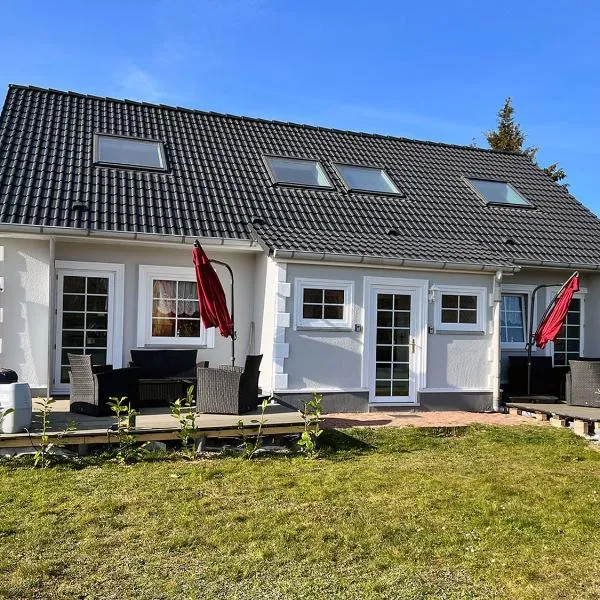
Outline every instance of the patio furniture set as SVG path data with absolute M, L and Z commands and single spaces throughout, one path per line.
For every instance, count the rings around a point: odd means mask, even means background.
M 185 397 L 190 386 L 195 386 L 196 413 L 230 414 L 239 415 L 256 409 L 261 398 L 258 383 L 262 355 L 247 355 L 244 368 L 230 365 L 210 369 L 208 361 L 197 362 L 197 350 L 162 349 L 158 350 L 135 349 L 131 351 L 131 361 L 126 368 L 115 369 L 110 365 L 93 365 L 89 355 L 69 354 L 71 391 L 70 396 L 70 411 L 95 416 L 102 416 L 111 414 L 108 404 L 111 398 L 127 398 L 132 407 L 137 409 L 155 406 L 167 406 L 177 399 Z
M 532 357 L 531 372 L 531 394 L 527 396 L 526 387 L 527 356 L 509 356 L 509 377 L 508 395 L 511 400 L 529 397 L 546 403 L 561 402 L 574 406 L 600 407 L 600 358 L 593 358 L 581 357 L 569 360 L 569 366 L 553 366 L 551 357 Z

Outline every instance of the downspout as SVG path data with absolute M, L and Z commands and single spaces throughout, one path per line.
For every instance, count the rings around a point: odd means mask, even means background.
M 55 309 L 56 301 L 55 297 L 56 281 L 55 256 L 55 237 L 51 236 L 49 240 L 49 287 L 48 314 L 48 337 L 47 360 L 47 390 L 46 399 L 50 399 L 50 391 L 53 380 L 54 364 L 54 351 Z
M 493 412 L 500 412 L 500 390 L 501 380 L 500 376 L 501 362 L 500 331 L 501 303 L 501 287 L 503 276 L 503 272 L 499 270 L 495 273 L 493 285 L 493 310 L 492 347 L 492 379 L 493 401 Z

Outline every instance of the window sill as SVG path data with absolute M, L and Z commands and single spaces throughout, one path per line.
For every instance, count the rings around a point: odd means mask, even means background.
M 434 335 L 457 335 L 455 334 L 462 335 L 487 335 L 486 331 L 480 328 L 471 330 L 469 329 L 453 329 L 447 328 L 449 329 L 443 328 L 445 329 L 435 329 Z
M 323 331 L 346 332 L 353 332 L 354 330 L 353 326 L 343 325 L 334 325 L 330 326 L 326 325 L 297 325 L 294 330 L 301 331 Z

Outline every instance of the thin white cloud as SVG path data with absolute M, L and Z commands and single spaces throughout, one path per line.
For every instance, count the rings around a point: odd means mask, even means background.
M 120 91 L 120 95 L 129 99 L 152 102 L 156 103 L 174 101 L 178 99 L 177 95 L 170 93 L 158 77 L 152 73 L 134 64 L 128 64 L 117 72 L 115 76 L 117 85 Z

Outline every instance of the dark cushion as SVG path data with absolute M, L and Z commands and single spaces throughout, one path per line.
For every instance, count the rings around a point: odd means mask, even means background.
M 4 368 L 0 368 L 0 384 L 9 384 L 18 382 L 18 378 L 17 373 L 13 370 Z
M 196 371 L 197 349 L 131 349 L 132 365 L 142 370 L 141 378 L 187 377 L 195 377 Z

